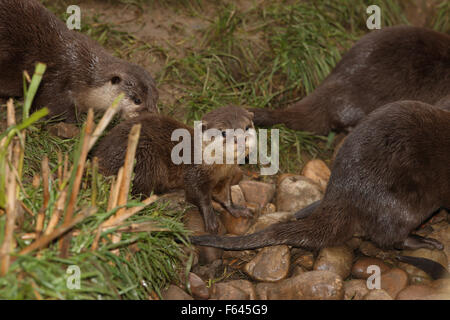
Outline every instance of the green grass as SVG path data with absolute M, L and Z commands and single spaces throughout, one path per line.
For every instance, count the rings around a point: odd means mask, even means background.
M 303 1 L 290 5 L 279 3 L 267 3 L 245 12 L 240 11 L 234 4 L 221 3 L 218 10 L 219 14 L 205 31 L 202 39 L 198 39 L 199 46 L 193 50 L 189 50 L 184 58 L 172 58 L 169 53 L 166 65 L 158 78 L 159 84 L 171 84 L 183 92 L 182 98 L 173 105 L 164 105 L 163 109 L 166 113 L 175 114 L 177 110 L 184 108 L 187 122 L 199 119 L 204 113 L 214 108 L 227 104 L 271 108 L 285 107 L 311 92 L 326 76 L 349 47 L 362 35 L 367 32 L 365 24 L 365 9 L 372 1 L 333 1 Z M 326 137 L 316 137 L 307 133 L 294 132 L 281 126 L 280 133 L 282 149 L 280 153 L 282 171 L 298 170 L 307 158 L 331 154 L 322 144 Z M 382 26 L 406 23 L 400 4 L 390 1 L 376 1 L 383 9 Z
M 50 136 L 46 130 L 47 122 L 42 122 L 33 127 L 36 115 L 47 114 L 47 109 L 42 109 L 29 116 L 26 107 L 18 106 L 16 110 L 24 109 L 22 123 L 8 128 L 1 135 L 7 137 L 18 131 L 27 130 L 27 137 L 21 141 L 25 144 L 24 171 L 17 170 L 21 187 L 17 198 L 28 210 L 19 215 L 13 235 L 15 244 L 12 262 L 5 276 L 0 277 L 0 299 L 147 299 L 151 295 L 160 295 L 161 288 L 174 281 L 179 281 L 178 275 L 183 261 L 186 257 L 182 244 L 186 245 L 186 231 L 181 221 L 185 208 L 169 206 L 164 201 L 152 204 L 130 218 L 120 226 L 151 224 L 154 228 L 145 232 L 122 232 L 120 241 L 113 243 L 108 236 L 116 229 L 101 232 L 97 249 L 92 249 L 100 226 L 119 209 L 106 211 L 108 201 L 111 179 L 96 176 L 88 160 L 76 202 L 76 214 L 80 215 L 80 210 L 92 207 L 96 207 L 96 213 L 74 226 L 77 233 L 71 239 L 67 258 L 61 258 L 57 239 L 37 253 L 16 254 L 32 243 L 24 237 L 35 232 L 38 214 L 43 206 L 44 193 L 42 179 L 38 179 L 38 184 L 31 183 L 39 173 L 42 159 L 47 154 L 51 171 L 48 188 L 49 200 L 44 212 L 44 230 L 46 229 L 64 185 L 68 185 L 67 192 L 69 200 L 74 182 L 76 167 L 68 181 L 58 181 L 57 170 L 62 164 L 57 161 L 56 153 L 69 154 L 71 163 L 78 164 L 82 137 L 64 140 Z M 80 289 L 72 289 L 67 285 L 68 275 L 66 271 L 69 266 L 79 267 L 81 279 Z M 2 145 L 0 156 L 0 181 L 5 187 L 5 167 L 9 164 L 7 146 Z M 4 242 L 7 218 L 7 214 L 0 212 L 0 244 Z M 25 91 L 25 105 L 30 102 L 37 89 L 33 84 L 37 78 L 35 73 L 29 89 Z M 127 207 L 139 205 L 139 201 L 133 199 L 127 203 Z M 5 208 L 5 199 L 1 199 L 0 209 Z M 21 207 L 20 203 L 16 201 L 16 206 Z M 117 254 L 113 253 L 113 249 L 118 250 Z M 16 209 L 17 214 L 22 210 Z
M 152 222 L 168 231 L 123 233 L 121 241 L 114 244 L 110 242 L 104 232 L 97 251 L 90 251 L 99 225 L 112 215 L 114 211 L 105 212 L 110 185 L 108 178 L 99 177 L 97 201 L 98 212 L 75 227 L 80 233 L 72 239 L 69 258 L 60 260 L 57 242 L 51 244 L 49 248 L 40 251 L 40 258 L 30 255 L 20 255 L 13 263 L 7 276 L 0 278 L 0 299 L 35 299 L 36 295 L 32 285 L 34 283 L 37 291 L 43 298 L 68 299 L 147 299 L 152 292 L 159 294 L 161 288 L 177 278 L 181 262 L 186 257 L 183 249 L 176 240 L 184 242 L 186 235 L 181 219 L 185 208 L 169 208 L 166 203 L 162 202 L 150 206 L 128 220 L 125 226 L 135 223 L 139 224 Z M 38 188 L 32 187 L 30 183 L 24 183 L 27 196 L 22 199 L 25 205 L 36 214 L 42 206 L 43 192 L 41 184 Z M 92 195 L 92 181 L 91 170 L 88 166 L 78 200 L 78 207 L 90 206 Z M 69 265 L 77 265 L 81 270 L 81 290 L 69 290 L 66 285 L 67 277 L 66 270 Z M 23 225 L 16 235 L 18 249 L 26 247 L 31 241 L 22 239 L 21 235 L 34 232 L 35 220 L 27 215 Z M 47 224 L 59 193 L 58 180 L 54 178 L 50 186 L 50 201 L 46 214 L 45 226 Z M 5 215 L 0 217 L 0 241 L 3 237 Z M 110 252 L 111 248 L 118 248 L 121 253 L 117 256 Z M 130 201 L 128 206 L 137 205 L 138 201 Z M 132 252 L 130 248 L 131 243 L 136 245 Z
M 48 248 L 41 251 L 41 257 L 37 258 L 30 255 L 18 256 L 6 277 L 0 279 L 0 298 L 13 299 L 35 299 L 36 295 L 32 285 L 34 282 L 37 292 L 44 298 L 67 299 L 147 299 L 151 292 L 159 294 L 160 289 L 172 281 L 176 280 L 180 265 L 185 256 L 182 247 L 174 240 L 185 241 L 186 232 L 181 221 L 185 208 L 170 208 L 163 202 L 150 206 L 128 220 L 124 226 L 134 223 L 147 223 L 152 222 L 168 230 L 164 232 L 123 233 L 121 242 L 112 245 L 104 233 L 98 250 L 93 253 L 90 249 L 99 226 L 103 222 L 115 212 L 106 212 L 111 179 L 99 176 L 95 183 L 89 161 L 78 198 L 78 207 L 85 207 L 91 205 L 92 197 L 92 184 L 96 183 L 98 191 L 96 205 L 98 212 L 75 227 L 81 233 L 72 239 L 69 258 L 65 260 L 59 258 L 58 244 L 54 243 Z M 40 172 L 40 163 L 44 154 L 49 156 L 50 168 L 54 175 L 58 166 L 56 152 L 73 155 L 72 150 L 76 148 L 79 139 L 64 140 L 54 137 L 42 127 L 31 129 L 28 134 L 25 155 L 24 185 L 25 193 L 21 196 L 23 203 L 36 215 L 30 218 L 27 214 L 21 229 L 15 234 L 19 249 L 26 247 L 30 241 L 20 239 L 22 235 L 34 231 L 37 215 L 43 203 L 43 189 L 41 184 L 36 188 L 31 185 L 31 177 Z M 69 290 L 66 285 L 66 270 L 69 265 L 77 265 L 81 270 L 81 290 Z M 50 184 L 50 201 L 46 212 L 45 225 L 47 225 L 59 194 L 59 181 L 54 177 Z M 5 214 L 0 219 L 0 244 L 3 237 Z M 136 244 L 139 251 L 131 253 L 129 244 Z M 112 246 L 120 250 L 119 257 L 110 252 Z M 131 201 L 129 205 L 137 205 L 138 201 Z

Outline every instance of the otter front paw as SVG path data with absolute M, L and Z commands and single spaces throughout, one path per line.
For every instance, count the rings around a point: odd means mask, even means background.
M 240 217 L 249 218 L 253 217 L 253 215 L 249 209 L 245 207 L 237 205 L 232 204 L 226 208 L 229 213 L 233 216 L 237 218 Z
M 219 226 L 216 215 L 215 214 L 207 216 L 204 221 L 205 225 L 206 232 L 207 232 L 211 234 L 217 234 L 218 232 Z

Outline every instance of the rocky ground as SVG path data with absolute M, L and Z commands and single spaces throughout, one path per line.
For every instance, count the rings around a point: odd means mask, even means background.
M 449 268 L 450 244 L 450 216 L 447 211 L 442 210 L 419 229 L 417 234 L 434 238 L 442 242 L 445 247 L 444 251 L 423 249 L 412 251 L 385 251 L 378 248 L 371 242 L 355 237 L 342 246 L 324 248 L 317 253 L 282 245 L 238 252 L 202 247 L 197 247 L 194 252 L 191 271 L 185 282 L 175 283 L 163 292 L 163 299 L 251 299 L 302 299 L 388 300 L 435 299 L 450 299 L 450 279 L 432 280 L 429 275 L 412 266 L 396 261 L 395 256 L 399 253 L 406 255 L 429 258 Z M 295 212 L 313 202 L 322 198 L 330 173 L 328 167 L 320 160 L 311 160 L 299 175 L 291 174 L 280 175 L 273 183 L 257 181 L 254 175 L 250 177 L 246 175 L 240 183 L 232 187 L 232 195 L 234 203 L 248 206 L 254 213 L 254 219 L 235 218 L 217 206 L 221 220 L 220 234 L 239 235 L 253 233 L 275 223 L 292 219 Z M 202 219 L 198 211 L 193 209 L 186 213 L 185 226 L 196 234 L 204 234 L 204 229 Z M 369 265 L 378 265 L 381 271 L 381 288 L 369 290 L 366 279 L 372 274 L 366 271 Z

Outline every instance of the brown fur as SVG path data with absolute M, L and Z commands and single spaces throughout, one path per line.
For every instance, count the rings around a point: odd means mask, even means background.
M 167 192 L 176 189 L 185 189 L 186 200 L 198 207 L 204 218 L 206 229 L 210 232 L 216 232 L 218 225 L 212 205 L 212 199 L 216 200 L 228 210 L 231 214 L 249 216 L 249 210 L 232 205 L 230 197 L 230 186 L 238 167 L 234 164 L 194 164 L 192 160 L 190 165 L 182 163 L 177 165 L 172 162 L 171 155 L 172 149 L 180 142 L 171 140 L 172 132 L 176 129 L 183 128 L 189 130 L 192 139 L 191 144 L 193 147 L 194 129 L 186 125 L 166 116 L 154 114 L 148 114 L 124 122 L 118 125 L 101 140 L 94 153 L 99 159 L 99 167 L 101 172 L 106 175 L 116 174 L 124 161 L 127 144 L 128 135 L 132 126 L 137 123 L 141 123 L 142 127 L 136 154 L 136 164 L 134 170 L 135 175 L 132 192 L 137 195 L 141 194 L 147 196 L 153 191 L 158 194 Z M 205 115 L 203 123 L 204 129 L 216 128 L 220 130 L 253 127 L 252 120 L 253 114 L 242 108 L 231 106 L 216 109 Z
M 200 236 L 191 238 L 194 244 L 234 250 L 252 249 L 272 245 L 285 244 L 315 250 L 327 246 L 343 243 L 355 233 L 361 234 L 381 247 L 418 248 L 418 247 L 443 248 L 436 240 L 409 235 L 413 230 L 440 208 L 450 208 L 450 112 L 418 101 L 399 101 L 380 108 L 372 113 L 350 133 L 341 148 L 333 165 L 331 176 L 323 199 L 300 211 L 296 215 L 300 219 L 296 221 L 276 224 L 255 234 L 239 237 Z
M 251 109 L 255 114 L 254 121 L 256 125 L 268 126 L 281 123 L 292 129 L 312 132 L 318 134 L 326 135 L 330 130 L 337 131 L 349 131 L 361 121 L 364 117 L 377 108 L 391 102 L 402 100 L 416 100 L 433 104 L 446 95 L 450 94 L 450 36 L 423 28 L 407 26 L 396 26 L 373 31 L 361 38 L 343 57 L 326 79 L 312 93 L 293 105 L 284 110 L 272 110 L 260 108 Z
M 52 116 L 63 116 L 69 121 L 75 121 L 76 110 L 85 111 L 89 108 L 106 109 L 120 92 L 125 92 L 125 97 L 120 106 L 125 117 L 134 116 L 141 111 L 157 111 L 156 103 L 158 96 L 154 81 L 147 71 L 138 66 L 112 56 L 94 41 L 79 32 L 69 30 L 66 25 L 36 0 L 1 0 L 0 8 L 0 97 L 21 97 L 23 93 L 22 71 L 26 70 L 32 76 L 36 62 L 47 63 L 47 69 L 34 101 L 34 108 L 48 107 Z

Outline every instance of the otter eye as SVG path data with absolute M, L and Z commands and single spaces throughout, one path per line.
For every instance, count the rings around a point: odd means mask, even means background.
M 113 84 L 117 84 L 121 82 L 121 78 L 117 76 L 115 76 L 111 79 L 111 83 Z
M 136 105 L 139 105 L 143 102 L 138 98 L 134 98 L 133 100 Z
M 247 131 L 251 128 L 249 124 L 245 129 L 245 131 Z

